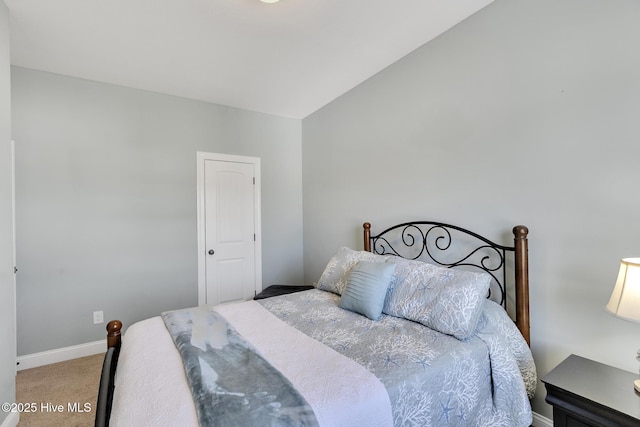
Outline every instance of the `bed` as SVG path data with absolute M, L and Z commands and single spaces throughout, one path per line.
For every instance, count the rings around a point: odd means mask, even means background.
M 526 226 L 513 227 L 513 245 L 502 245 L 461 227 L 432 221 L 415 221 L 395 225 L 375 234 L 369 222 L 363 225 L 364 251 L 339 247 L 313 289 L 259 300 L 213 307 L 204 306 L 169 312 L 131 325 L 121 341 L 121 322 L 112 320 L 107 326 L 108 349 L 104 362 L 96 414 L 96 425 L 129 426 L 247 426 L 251 425 L 330 426 L 443 426 L 529 426 L 532 420 L 530 402 L 538 379 L 529 347 L 528 253 Z

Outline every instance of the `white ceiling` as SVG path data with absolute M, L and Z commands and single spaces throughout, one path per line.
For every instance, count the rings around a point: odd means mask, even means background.
M 11 36 L 11 60 L 14 65 L 200 100 L 293 118 L 303 118 L 492 2 L 488 0 L 283 0 L 273 5 L 252 0 L 4 0 L 10 10 Z

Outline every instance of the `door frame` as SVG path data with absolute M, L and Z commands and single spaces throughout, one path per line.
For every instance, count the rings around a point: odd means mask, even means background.
M 17 353 L 17 252 L 16 229 L 16 178 L 16 171 L 15 162 L 16 158 L 15 151 L 15 142 L 12 138 L 10 147 L 11 153 L 11 199 L 12 213 L 11 211 L 12 219 L 12 232 L 13 272 L 12 277 L 13 281 L 14 313 L 14 349 Z M 18 363 L 16 362 L 15 367 L 17 376 L 18 367 Z
M 254 205 L 255 254 L 255 282 L 254 284 L 256 293 L 262 290 L 262 267 L 261 234 L 261 181 L 260 158 L 254 157 L 204 152 L 196 152 L 197 168 L 196 166 L 197 178 L 196 190 L 197 194 L 197 246 L 198 254 L 197 258 L 198 262 L 198 305 L 204 305 L 206 302 L 206 250 L 205 227 L 205 162 L 209 160 L 226 162 L 251 164 L 254 166 L 255 178 Z

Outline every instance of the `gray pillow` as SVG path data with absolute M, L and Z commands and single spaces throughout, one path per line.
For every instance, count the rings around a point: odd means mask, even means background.
M 357 262 L 362 260 L 376 262 L 386 261 L 389 257 L 374 254 L 366 251 L 356 251 L 342 246 L 331 259 L 328 263 L 321 277 L 316 286 L 319 289 L 342 295 L 346 285 L 348 275 Z
M 379 262 L 359 261 L 353 268 L 348 276 L 346 286 L 341 298 L 339 306 L 344 309 L 361 314 L 372 320 L 378 320 L 381 315 L 387 291 L 395 268 L 394 264 Z
M 446 268 L 418 261 L 399 259 L 394 260 L 396 265 L 395 273 L 383 309 L 384 313 L 418 322 L 434 330 L 463 339 L 470 337 L 475 331 L 489 288 L 491 276 L 483 272 L 475 272 Z

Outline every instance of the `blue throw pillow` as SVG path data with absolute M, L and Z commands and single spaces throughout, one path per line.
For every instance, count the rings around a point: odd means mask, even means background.
M 341 298 L 339 306 L 344 309 L 361 314 L 373 320 L 378 320 L 381 315 L 387 291 L 395 268 L 395 264 L 380 262 L 359 261 L 353 268 L 348 276 L 346 286 Z

